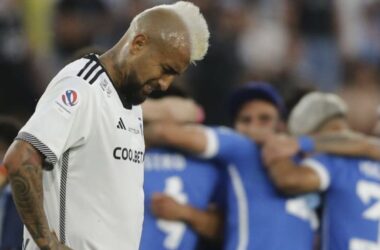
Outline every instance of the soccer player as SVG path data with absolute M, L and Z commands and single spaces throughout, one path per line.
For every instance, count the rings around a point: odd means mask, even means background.
M 190 156 L 187 156 L 175 149 L 155 147 L 147 150 L 145 157 L 145 179 L 144 183 L 145 199 L 145 210 L 141 244 L 140 250 L 148 250 L 153 248 L 159 250 L 174 250 L 178 249 L 187 250 L 194 250 L 196 246 L 200 236 L 212 238 L 216 238 L 221 226 L 220 219 L 216 211 L 212 211 L 210 206 L 216 192 L 219 181 L 219 175 L 218 170 L 215 165 L 208 161 L 200 160 Z
M 213 162 L 197 159 L 174 148 L 162 147 L 147 147 L 144 164 L 145 169 L 144 176 L 145 208 L 144 219 L 140 250 L 195 250 L 200 235 L 211 239 L 217 237 L 221 226 L 221 220 L 219 214 L 211 208 L 212 199 L 216 196 L 216 192 L 220 191 L 218 187 L 220 180 L 220 170 Z M 150 123 L 169 119 L 178 122 L 199 122 L 201 117 L 195 115 L 195 105 L 180 88 L 174 85 L 169 88 L 167 92 L 155 94 L 143 106 L 145 122 Z M 179 111 L 167 112 L 174 108 Z
M 297 167 L 289 157 L 281 155 L 279 147 L 292 144 L 293 138 L 288 138 L 282 137 L 274 137 L 269 141 L 264 151 L 268 164 L 268 170 L 271 178 L 279 189 L 288 194 L 299 194 L 318 191 L 323 192 L 323 208 L 322 243 L 323 249 L 346 250 L 375 250 L 380 249 L 380 162 L 363 157 L 346 157 L 329 154 L 322 154 L 310 156 L 301 163 L 301 167 Z M 298 135 L 303 134 L 340 133 L 338 132 L 351 133 L 346 117 L 346 105 L 337 95 L 314 92 L 304 97 L 292 112 L 289 122 L 292 133 Z M 343 146 L 344 141 L 336 141 Z
M 68 64 L 52 80 L 40 100 L 33 115 L 22 129 L 6 154 L 4 163 L 8 171 L 14 199 L 26 228 L 24 236 L 24 249 L 124 249 L 137 250 L 139 246 L 143 216 L 143 167 L 144 145 L 142 114 L 140 105 L 153 90 L 166 90 L 175 76 L 182 73 L 191 62 L 202 59 L 207 50 L 209 33 L 207 25 L 198 8 L 191 3 L 181 1 L 171 5 L 161 5 L 146 10 L 135 17 L 126 33 L 116 45 L 101 56 L 91 55 Z

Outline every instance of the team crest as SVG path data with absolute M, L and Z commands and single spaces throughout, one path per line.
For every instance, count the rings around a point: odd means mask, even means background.
M 76 91 L 72 90 L 67 90 L 61 97 L 63 102 L 65 105 L 70 107 L 75 106 L 78 102 L 78 95 Z

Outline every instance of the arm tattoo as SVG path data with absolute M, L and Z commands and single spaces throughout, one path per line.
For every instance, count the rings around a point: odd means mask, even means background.
M 36 152 L 34 149 L 24 148 L 22 158 L 23 156 L 22 165 L 10 174 L 10 179 L 14 200 L 20 215 L 29 232 L 37 244 L 42 248 L 49 246 L 50 232 L 43 206 L 42 168 L 35 156 Z

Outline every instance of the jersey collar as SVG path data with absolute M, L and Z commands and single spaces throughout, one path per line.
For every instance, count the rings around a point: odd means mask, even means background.
M 92 53 L 87 55 L 86 54 L 85 58 L 96 61 L 102 68 L 106 74 L 109 80 L 112 84 L 122 104 L 126 109 L 131 110 L 132 108 L 132 104 L 129 103 L 127 99 L 118 89 L 112 80 L 112 79 L 106 69 L 102 64 L 100 60 L 99 59 L 99 55 L 97 54 Z

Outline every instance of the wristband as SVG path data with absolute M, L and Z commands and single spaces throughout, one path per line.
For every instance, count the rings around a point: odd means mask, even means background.
M 298 137 L 298 143 L 300 151 L 307 153 L 314 152 L 315 150 L 315 142 L 312 137 L 308 136 L 302 136 Z

